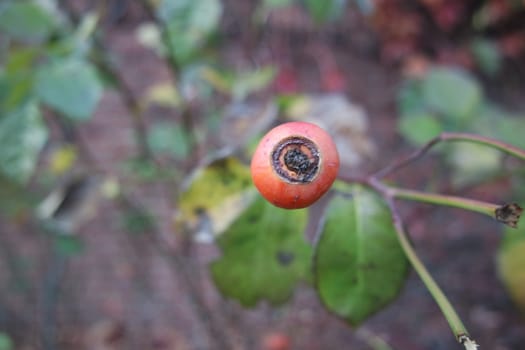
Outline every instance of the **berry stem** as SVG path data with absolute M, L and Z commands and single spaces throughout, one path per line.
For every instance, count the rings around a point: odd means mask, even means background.
M 494 218 L 495 216 L 495 211 L 499 206 L 499 205 L 476 200 L 461 197 L 429 193 L 414 190 L 392 187 L 388 187 L 388 190 L 394 198 L 403 199 L 439 205 L 460 208 L 476 212 L 490 216 Z
M 516 204 L 507 204 L 501 205 L 460 197 L 423 192 L 400 188 L 385 186 L 386 189 L 393 198 L 404 199 L 432 204 L 459 208 L 476 212 L 486 215 L 511 227 L 515 228 L 522 212 L 522 210 L 520 206 Z

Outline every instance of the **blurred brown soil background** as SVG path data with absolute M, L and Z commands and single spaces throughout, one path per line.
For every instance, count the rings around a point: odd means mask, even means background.
M 433 350 L 460 349 L 442 315 L 419 279 L 412 272 L 399 298 L 364 324 L 364 330 L 354 330 L 324 310 L 310 287 L 299 288 L 290 304 L 276 308 L 262 303 L 250 311 L 220 297 L 210 281 L 206 266 L 218 253 L 212 246 L 195 244 L 175 260 L 168 252 L 174 233 L 171 224 L 174 203 L 165 199 L 170 183 L 153 182 L 131 189 L 130 198 L 153 213 L 158 233 L 126 233 L 121 223 L 122 207 L 108 200 L 97 199 L 95 217 L 81 226 L 78 233 L 85 245 L 83 252 L 65 261 L 53 254 L 49 243 L 36 226 L 0 221 L 2 256 L 0 264 L 0 329 L 13 337 L 18 349 L 90 349 L 95 350 L 128 349 L 156 350 L 253 349 L 268 350 L 373 349 L 374 337 L 381 337 L 394 350 Z M 253 30 L 251 22 L 255 1 L 225 0 L 221 29 L 220 59 L 232 67 L 247 67 L 268 62 L 281 68 L 280 80 L 267 91 L 268 97 L 294 83 L 300 91 L 310 93 L 341 91 L 352 101 L 366 109 L 370 125 L 370 135 L 379 151 L 376 158 L 363 165 L 363 173 L 411 150 L 396 132 L 396 95 L 403 76 L 403 66 L 385 58 L 376 35 L 367 21 L 350 9 L 343 22 L 318 30 L 303 14 L 292 11 L 275 14 L 260 32 Z M 495 252 L 499 242 L 498 224 L 474 214 L 410 204 L 402 207 L 414 244 L 433 275 L 448 295 L 482 349 L 517 350 L 525 348 L 525 323 L 505 292 L 495 270 Z M 123 3 L 102 23 L 107 32 L 106 43 L 117 56 L 119 69 L 136 94 L 141 96 L 152 84 L 171 79 L 166 63 L 137 42 L 134 31 L 148 17 L 137 3 Z M 95 163 L 106 172 L 126 177 L 119 163 L 137 153 L 128 112 L 115 91 L 107 90 L 94 117 L 77 129 Z M 513 84 L 517 79 L 506 67 L 501 75 L 489 82 L 489 93 L 496 99 L 516 108 L 523 107 L 523 86 Z M 399 181 L 412 187 L 422 184 L 429 174 L 440 172 L 427 162 L 399 175 Z M 471 189 L 467 195 L 498 199 L 507 187 L 503 182 Z M 89 2 L 71 2 L 79 13 L 89 7 Z M 155 120 L 157 111 L 148 109 L 148 122 Z M 196 164 L 189 161 L 188 169 Z

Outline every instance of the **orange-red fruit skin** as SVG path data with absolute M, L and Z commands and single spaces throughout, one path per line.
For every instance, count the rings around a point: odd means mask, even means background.
M 339 169 L 339 156 L 335 145 L 331 137 L 326 131 L 314 124 L 303 122 L 289 122 L 278 126 L 268 132 L 261 140 L 253 156 L 251 164 L 251 173 L 254 184 L 264 198 L 276 206 L 287 209 L 296 209 L 308 207 L 316 201 L 327 192 L 337 177 Z M 310 183 L 291 183 L 281 178 L 273 168 L 271 158 L 272 151 L 281 140 L 296 136 L 310 139 L 318 148 L 320 156 L 319 173 Z

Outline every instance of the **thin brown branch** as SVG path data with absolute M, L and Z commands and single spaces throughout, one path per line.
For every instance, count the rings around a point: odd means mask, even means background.
M 141 157 L 145 159 L 150 159 L 154 160 L 154 156 L 149 147 L 147 140 L 147 129 L 145 119 L 139 100 L 128 83 L 127 83 L 119 69 L 108 59 L 111 51 L 99 36 L 94 35 L 93 39 L 93 43 L 98 52 L 102 55 L 100 58 L 94 57 L 92 60 L 99 70 L 110 78 L 114 82 L 117 92 L 121 98 L 123 103 L 128 110 L 137 143 Z M 70 6 L 69 2 L 62 0 L 60 4 L 66 14 L 76 26 L 80 22 L 80 18 Z
M 181 71 L 181 69 L 174 55 L 175 49 L 169 30 L 164 22 L 158 19 L 155 8 L 151 2 L 147 0 L 140 0 L 146 13 L 150 20 L 157 24 L 159 26 L 161 33 L 161 38 L 163 43 L 167 49 L 166 58 L 167 62 L 176 81 Z
M 129 113 L 139 148 L 141 157 L 145 159 L 155 159 L 147 141 L 147 129 L 144 115 L 137 98 L 131 88 L 124 79 L 120 71 L 105 59 L 102 60 L 95 60 L 95 63 L 100 70 L 112 78 L 116 85 L 116 89 L 120 96 Z M 101 52 L 107 52 L 107 47 L 100 42 L 98 45 Z
M 159 227 L 153 222 L 153 235 L 152 242 L 154 247 L 164 258 L 168 259 L 174 268 L 176 278 L 180 278 L 182 286 L 187 289 L 187 293 L 183 293 L 189 298 L 189 305 L 199 322 L 204 325 L 209 335 L 210 341 L 215 341 L 217 346 L 213 348 L 224 350 L 233 348 L 224 335 L 222 328 L 213 316 L 214 313 L 207 304 L 202 293 L 202 289 L 196 282 L 196 278 L 190 270 L 191 260 L 172 250 L 162 240 L 162 235 Z M 97 162 L 84 141 L 73 126 L 71 130 L 84 162 L 90 170 L 104 177 L 107 175 Z M 143 208 L 134 201 L 130 199 L 126 193 L 120 192 L 119 196 L 115 198 L 118 204 L 123 208 L 137 212 L 146 212 Z
M 43 349 L 48 350 L 52 350 L 56 349 L 58 344 L 57 333 L 57 308 L 60 298 L 61 284 L 67 267 L 68 259 L 53 247 L 52 246 L 49 258 L 49 265 L 44 277 L 42 285 L 42 291 L 41 300 L 42 304 L 41 321 L 41 336 Z M 53 236 L 49 239 L 52 240 Z
M 525 29 L 525 23 L 524 19 L 525 15 L 525 8 L 522 8 L 512 11 L 509 15 L 495 23 L 491 24 L 482 30 L 483 34 L 494 37 L 503 36 L 510 33 L 517 32 Z
M 186 257 L 176 251 L 169 248 L 169 244 L 163 243 L 162 234 L 160 229 L 153 221 L 152 226 L 152 244 L 162 257 L 168 260 L 173 266 L 177 276 L 181 279 L 181 283 L 188 291 L 184 294 L 188 299 L 191 309 L 200 322 L 206 329 L 209 335 L 209 339 L 212 344 L 214 349 L 227 350 L 234 348 L 226 336 L 222 326 L 218 323 L 214 314 L 214 310 L 209 306 L 204 298 L 203 289 L 199 284 L 199 276 L 194 273 L 192 257 Z M 121 193 L 117 200 L 118 204 L 125 208 L 139 212 L 145 211 L 137 203 L 128 198 L 125 193 Z
M 372 175 L 373 178 L 380 179 L 385 177 L 390 174 L 403 168 L 416 161 L 426 155 L 430 149 L 439 143 L 444 141 L 449 142 L 468 142 L 475 143 L 491 147 L 520 159 L 525 160 L 525 150 L 519 148 L 492 138 L 482 136 L 473 134 L 465 133 L 445 132 L 431 140 L 426 144 L 409 155 L 378 171 Z
M 155 7 L 150 0 L 141 0 L 141 3 L 149 19 L 157 25 L 161 33 L 161 39 L 166 49 L 165 60 L 168 67 L 169 67 L 173 82 L 175 85 L 179 80 L 182 69 L 175 56 L 175 52 L 176 48 L 174 46 L 173 39 L 166 23 L 158 18 Z M 180 114 L 185 128 L 190 138 L 190 144 L 194 144 L 196 137 L 194 117 L 190 104 L 183 104 Z
M 525 161 L 525 150 L 495 139 L 474 134 L 449 132 L 441 134 L 441 141 L 463 141 L 475 143 L 487 146 L 492 147 L 510 155 Z
M 442 140 L 441 135 L 429 141 L 426 145 L 418 149 L 408 156 L 401 159 L 396 162 L 389 165 L 380 170 L 372 175 L 373 178 L 379 179 L 383 178 L 390 174 L 399 170 L 425 156 L 428 151 Z

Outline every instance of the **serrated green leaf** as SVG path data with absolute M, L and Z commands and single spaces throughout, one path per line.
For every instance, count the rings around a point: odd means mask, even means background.
M 255 190 L 252 185 L 249 167 L 234 158 L 224 158 L 215 161 L 195 173 L 189 186 L 181 195 L 179 199 L 179 209 L 175 219 L 177 225 L 194 230 L 198 227 L 202 220 L 210 220 L 212 234 L 220 234 L 231 224 L 233 220 L 241 214 L 254 199 Z
M 286 210 L 275 207 L 259 196 L 252 204 L 232 225 L 223 236 L 219 238 L 218 243 L 223 252 L 223 256 L 211 264 L 212 277 L 217 287 L 223 295 L 237 300 L 245 306 L 254 306 L 258 301 L 266 300 L 273 304 L 280 304 L 286 301 L 291 296 L 296 285 L 299 281 L 308 279 L 310 272 L 311 246 L 305 241 L 303 235 L 307 220 L 307 212 L 303 210 Z
M 163 0 L 158 9 L 158 13 L 160 17 L 166 24 L 172 49 L 175 51 L 171 53 L 181 62 L 186 62 L 197 49 L 201 48 L 210 34 L 217 29 L 222 12 L 222 3 L 218 0 Z
M 432 68 L 423 81 L 422 89 L 424 101 L 430 109 L 442 114 L 446 118 L 450 121 L 456 123 L 462 123 L 472 117 L 474 113 L 480 105 L 482 98 L 482 91 L 478 82 L 465 71 L 455 68 Z
M 47 129 L 42 120 L 39 110 L 36 103 L 27 103 L 16 110 L 4 116 L 0 120 L 0 143 L 2 146 L 0 149 L 0 171 L 8 178 L 19 183 L 25 183 L 35 168 L 38 156 L 47 139 Z
M 414 145 L 419 146 L 424 144 L 440 134 L 443 130 L 442 126 L 434 116 L 430 114 L 425 114 L 417 115 L 402 115 L 398 122 L 398 128 L 401 134 L 410 142 Z
M 497 266 L 499 275 L 508 292 L 513 300 L 520 309 L 525 313 L 525 225 L 521 224 L 518 229 L 506 228 L 505 233 L 499 248 L 497 259 Z
M 17 1 L 9 2 L 0 7 L 0 31 L 20 40 L 36 40 L 38 41 L 46 39 L 52 32 L 56 25 L 53 15 L 47 11 L 35 1 L 23 1 Z
M 89 119 L 95 110 L 102 96 L 103 88 L 98 76 L 95 68 L 88 62 L 82 60 L 68 59 L 45 65 L 39 68 L 36 76 L 35 89 L 36 94 L 42 101 L 66 116 L 76 121 L 80 121 Z
M 388 209 L 382 201 L 372 192 L 357 186 L 346 186 L 351 196 L 338 195 L 333 198 L 326 211 L 326 218 L 323 230 L 315 255 L 314 273 L 319 296 L 327 308 L 353 325 L 359 325 L 370 316 L 383 308 L 397 296 L 406 279 L 408 264 L 403 251 L 398 242 Z

